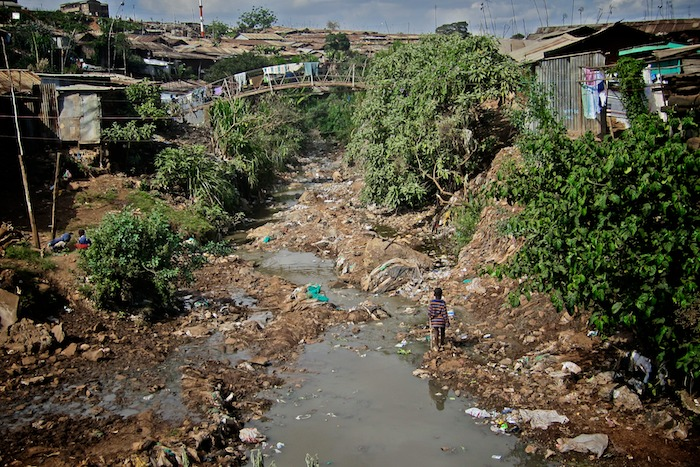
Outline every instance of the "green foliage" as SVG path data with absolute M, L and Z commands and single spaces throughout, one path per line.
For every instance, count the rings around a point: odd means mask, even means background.
M 56 265 L 51 260 L 43 258 L 40 252 L 26 244 L 19 244 L 15 245 L 12 245 L 7 248 L 5 252 L 5 257 L 9 259 L 23 260 L 36 267 L 42 270 L 50 270 L 54 269 Z
M 231 30 L 228 25 L 222 22 L 214 20 L 208 27 L 208 31 L 214 45 L 219 45 L 222 37 L 227 35 Z
M 285 169 L 287 164 L 299 153 L 303 139 L 299 115 L 290 103 L 282 97 L 271 95 L 261 99 L 254 107 L 248 100 L 238 99 L 232 101 L 220 100 L 215 101 L 210 108 L 210 119 L 212 126 L 212 137 L 217 153 L 227 160 L 236 171 L 239 192 L 243 194 L 256 194 L 269 187 L 274 181 L 277 173 Z
M 210 82 L 217 81 L 241 72 L 254 70 L 269 66 L 274 64 L 273 59 L 262 55 L 250 52 L 244 52 L 242 54 L 227 58 L 218 61 L 207 70 L 205 74 L 205 81 Z
M 155 158 L 156 174 L 153 181 L 153 187 L 165 192 L 182 195 L 203 206 L 217 206 L 225 210 L 233 209 L 239 204 L 239 197 L 233 182 L 235 176 L 227 164 L 216 159 L 206 152 L 206 148 L 200 145 L 177 148 L 169 148 L 162 151 Z
M 215 237 L 218 233 L 218 225 L 216 226 L 203 214 L 197 210 L 197 206 L 188 206 L 183 209 L 174 209 L 162 200 L 155 197 L 149 193 L 141 191 L 130 194 L 127 199 L 130 208 L 144 213 L 158 212 L 167 218 L 168 221 L 178 233 L 181 237 L 193 237 L 199 239 L 210 238 Z
M 344 52 L 350 50 L 350 41 L 346 34 L 342 33 L 331 33 L 326 36 L 325 40 L 324 49 L 332 55 L 338 52 Z
M 456 231 L 455 239 L 457 244 L 459 250 L 471 241 L 479 223 L 482 211 L 486 203 L 483 195 L 479 194 L 467 199 L 465 203 L 455 208 L 452 216 Z
M 155 132 L 155 124 L 151 123 L 140 124 L 136 121 L 132 120 L 122 125 L 115 122 L 110 127 L 103 129 L 102 134 L 103 140 L 111 142 L 138 142 L 151 140 Z
M 126 96 L 134 111 L 143 119 L 157 119 L 167 117 L 167 111 L 162 107 L 161 96 L 162 88 L 146 79 L 140 82 L 130 85 L 125 89 Z
M 192 259 L 186 255 L 179 237 L 172 229 L 163 215 L 155 211 L 147 215 L 140 215 L 133 211 L 125 210 L 120 212 L 107 214 L 100 225 L 92 234 L 93 245 L 82 253 L 80 265 L 89 276 L 92 287 L 91 296 L 101 308 L 113 306 L 119 307 L 137 304 L 147 300 L 153 302 L 157 307 L 170 306 L 178 284 L 190 281 L 193 266 Z
M 436 28 L 435 33 L 445 35 L 453 34 L 457 34 L 464 38 L 468 37 L 470 34 L 468 30 L 468 23 L 464 21 L 459 22 L 444 24 Z
M 479 105 L 489 99 L 504 99 L 517 88 L 522 72 L 512 60 L 500 54 L 495 39 L 482 36 L 471 36 L 465 39 L 453 34 L 428 36 L 416 44 L 395 43 L 389 51 L 378 54 L 373 61 L 366 81 L 369 87 L 365 98 L 353 116 L 354 130 L 347 152 L 348 161 L 362 163 L 365 179 L 364 200 L 391 207 L 424 205 L 439 191 L 452 192 L 461 188 L 471 169 L 477 166 L 473 160 L 492 157 L 485 142 L 476 137 L 485 111 Z
M 136 114 L 143 120 L 155 120 L 155 123 L 150 121 L 145 123 L 135 120 L 131 120 L 124 124 L 114 123 L 109 127 L 102 130 L 102 136 L 105 141 L 114 142 L 139 142 L 151 140 L 161 119 L 167 117 L 167 112 L 162 106 L 160 97 L 161 93 L 161 88 L 148 80 L 144 80 L 140 82 L 129 86 L 125 90 L 125 94 L 131 106 L 131 112 Z
M 245 32 L 265 29 L 270 27 L 278 20 L 274 12 L 266 8 L 260 7 L 253 7 L 250 11 L 242 13 L 239 18 L 238 29 Z
M 552 123 L 552 117 L 540 109 L 542 118 L 537 131 L 526 132 L 520 144 L 525 161 L 518 171 L 512 171 L 501 187 L 500 196 L 524 205 L 524 212 L 509 223 L 509 233 L 526 239 L 526 245 L 508 266 L 497 271 L 515 278 L 527 278 L 523 289 L 550 293 L 554 303 L 571 311 L 578 307 L 593 311 L 592 323 L 604 332 L 623 326 L 633 329 L 651 352 L 676 363 L 682 371 L 697 378 L 700 374 L 700 334 L 697 323 L 698 286 L 700 278 L 700 151 L 690 151 L 684 142 L 687 129 L 698 127 L 691 119 L 680 120 L 673 118 L 666 124 L 656 116 L 640 115 L 620 138 L 598 141 L 590 134 L 576 140 L 570 140 L 561 126 Z M 695 308 L 695 318 L 688 323 L 680 318 L 691 315 Z
M 318 130 L 322 136 L 340 143 L 345 144 L 349 141 L 352 129 L 352 117 L 357 101 L 356 96 L 352 93 L 346 93 L 338 92 L 320 96 L 313 96 L 303 100 L 300 104 L 305 121 L 306 128 Z
M 645 62 L 629 57 L 622 57 L 611 70 L 617 77 L 622 97 L 622 101 L 630 121 L 641 115 L 648 113 L 648 106 L 646 97 L 644 93 L 645 86 L 643 80 L 642 71 L 645 67 Z

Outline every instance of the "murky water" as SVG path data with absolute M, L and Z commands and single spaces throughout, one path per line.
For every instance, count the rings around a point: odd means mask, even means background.
M 419 364 L 428 344 L 424 341 L 407 342 L 403 347 L 396 347 L 395 334 L 404 326 L 424 321 L 423 313 L 413 314 L 410 310 L 413 303 L 398 297 L 372 296 L 355 289 L 332 289 L 328 286 L 336 280 L 332 261 L 322 260 L 309 253 L 297 253 L 284 250 L 275 253 L 241 252 L 244 257 L 257 261 L 261 271 L 280 276 L 300 285 L 312 283 L 321 285 L 323 293 L 337 306 L 347 309 L 369 298 L 393 315 L 382 323 L 340 326 L 329 331 L 323 342 L 308 345 L 298 361 L 299 372 L 283 375 L 291 382 L 283 388 L 262 392 L 261 396 L 278 401 L 268 413 L 268 419 L 252 424 L 269 438 L 263 450 L 268 466 L 273 460 L 278 467 L 302 465 L 307 454 L 318 455 L 320 465 L 358 466 L 401 465 L 459 466 L 470 465 L 523 465 L 514 437 L 494 434 L 487 425 L 475 421 L 463 411 L 472 405 L 470 401 L 457 397 L 438 382 L 419 379 L 411 374 Z M 352 332 L 359 326 L 362 332 Z

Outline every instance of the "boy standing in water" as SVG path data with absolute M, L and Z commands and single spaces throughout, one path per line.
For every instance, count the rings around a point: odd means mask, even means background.
M 428 309 L 428 314 L 431 331 L 431 349 L 436 350 L 442 350 L 444 344 L 445 334 L 445 329 L 449 324 L 449 319 L 446 304 L 442 297 L 442 288 L 435 288 L 434 293 L 434 297 L 430 302 Z

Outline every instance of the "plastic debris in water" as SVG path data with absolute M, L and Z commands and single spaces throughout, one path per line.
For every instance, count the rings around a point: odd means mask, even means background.
M 264 440 L 267 438 L 259 432 L 257 428 L 242 428 L 239 433 L 239 439 L 245 443 L 254 444 Z

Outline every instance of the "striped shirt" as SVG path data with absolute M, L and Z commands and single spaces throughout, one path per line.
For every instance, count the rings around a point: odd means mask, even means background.
M 431 299 L 428 309 L 428 316 L 432 327 L 442 327 L 449 326 L 449 321 L 448 317 L 446 304 L 444 300 L 440 299 Z

